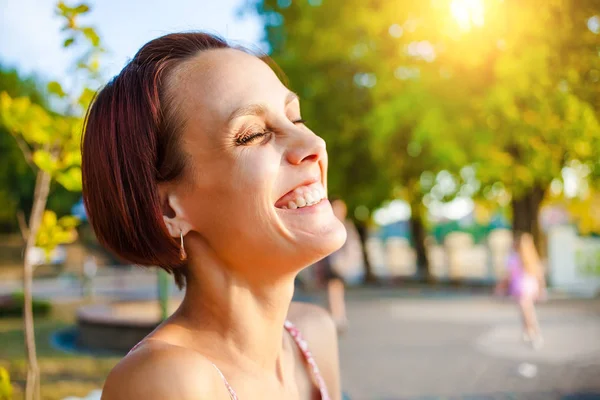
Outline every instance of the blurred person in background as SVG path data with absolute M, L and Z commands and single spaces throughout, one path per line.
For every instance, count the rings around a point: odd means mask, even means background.
M 532 344 L 535 349 L 543 347 L 543 340 L 535 307 L 535 302 L 545 297 L 546 284 L 543 267 L 531 234 L 519 232 L 515 232 L 514 236 L 513 249 L 507 259 L 507 273 L 504 279 L 500 281 L 496 289 L 498 293 L 506 292 L 518 302 L 523 324 L 523 340 Z
M 316 306 L 291 302 L 297 272 L 339 249 L 346 239 L 346 228 L 335 215 L 326 195 L 327 154 L 324 141 L 310 130 L 301 116 L 299 98 L 285 86 L 264 59 L 227 44 L 224 40 L 204 32 L 165 35 L 144 45 L 124 69 L 99 92 L 88 112 L 82 148 L 83 195 L 89 219 L 100 242 L 123 258 L 140 265 L 157 265 L 173 274 L 178 285 L 185 288 L 185 296 L 179 309 L 133 349 L 110 373 L 101 395 L 104 400 L 223 399 L 308 399 L 337 400 L 341 398 L 336 327 L 328 312 Z
M 322 277 L 326 285 L 328 296 L 328 303 L 331 314 L 335 322 L 339 333 L 343 333 L 347 329 L 348 325 L 345 302 L 345 280 L 353 280 L 358 276 L 356 272 L 360 272 L 364 271 L 364 260 L 360 237 L 356 228 L 353 222 L 347 218 L 347 206 L 344 201 L 338 198 L 332 197 L 331 202 L 334 214 L 346 226 L 347 236 L 346 242 L 340 249 L 323 259 L 318 265 L 321 270 Z

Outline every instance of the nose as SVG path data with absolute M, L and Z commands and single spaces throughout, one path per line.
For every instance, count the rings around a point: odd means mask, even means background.
M 324 140 L 309 130 L 303 130 L 301 131 L 296 131 L 293 135 L 294 139 L 290 141 L 286 157 L 289 163 L 293 165 L 299 165 L 305 162 L 317 162 L 326 158 L 326 145 Z

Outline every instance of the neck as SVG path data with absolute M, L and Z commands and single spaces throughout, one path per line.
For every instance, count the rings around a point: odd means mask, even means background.
M 251 369 L 277 370 L 280 366 L 283 346 L 283 334 L 284 324 L 293 294 L 295 274 L 291 273 L 274 280 L 255 279 L 251 280 L 234 274 L 214 260 L 203 259 L 195 265 L 189 265 L 189 273 L 185 298 L 177 314 L 182 318 L 189 329 L 202 336 L 206 343 L 214 344 L 214 354 L 208 354 L 213 360 L 240 366 L 244 362 Z M 258 266 L 254 271 L 261 271 Z

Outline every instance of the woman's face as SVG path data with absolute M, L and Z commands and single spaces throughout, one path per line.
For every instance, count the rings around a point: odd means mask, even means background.
M 177 111 L 184 121 L 182 149 L 190 158 L 183 179 L 173 185 L 171 202 L 178 215 L 190 231 L 185 238 L 187 251 L 193 258 L 195 252 L 208 251 L 226 263 L 231 270 L 251 272 L 255 276 L 277 270 L 297 270 L 338 249 L 345 241 L 346 233 L 342 223 L 335 217 L 326 196 L 327 155 L 324 141 L 316 135 L 302 122 L 298 98 L 285 87 L 270 68 L 258 58 L 237 50 L 223 49 L 204 52 L 177 68 L 169 80 L 169 91 L 174 97 Z

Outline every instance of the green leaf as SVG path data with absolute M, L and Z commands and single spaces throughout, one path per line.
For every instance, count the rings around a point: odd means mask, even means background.
M 76 233 L 73 229 L 69 231 L 61 231 L 55 232 L 52 241 L 56 243 L 56 245 L 60 244 L 64 244 L 71 243 L 75 240 L 76 240 Z
M 69 7 L 65 5 L 63 1 L 59 1 L 57 5 L 57 10 L 59 14 L 65 16 L 69 13 L 70 9 Z
M 0 395 L 7 399 L 11 399 L 13 395 L 13 388 L 10 381 L 10 376 L 8 371 L 4 367 L 0 367 Z
M 90 10 L 89 6 L 83 3 L 77 6 L 73 9 L 75 13 L 80 14 L 82 14 L 87 12 Z
M 100 43 L 100 38 L 96 32 L 92 27 L 83 27 L 82 30 L 83 34 L 88 38 L 94 47 L 98 47 Z
M 49 229 L 54 227 L 57 223 L 57 217 L 55 212 L 48 210 L 46 210 L 43 215 L 42 224 L 42 225 L 45 229 Z
M 1 93 L 0 91 L 0 106 L 2 109 L 7 108 L 9 107 L 12 102 L 12 98 L 11 97 L 6 91 L 2 91 Z
M 64 41 L 63 46 L 64 47 L 66 48 L 70 46 L 74 43 L 75 39 L 76 38 L 70 37 Z M 68 30 L 68 27 L 67 28 Z
M 64 168 L 68 168 L 68 167 L 81 165 L 81 153 L 79 147 L 74 148 L 76 149 L 65 151 L 62 157 L 61 163 L 61 167 Z
M 38 150 L 33 153 L 33 160 L 36 165 L 42 170 L 52 174 L 56 171 L 57 162 L 48 151 L 42 150 Z
M 84 88 L 82 92 L 79 97 L 78 102 L 79 105 L 86 109 L 92 101 L 94 97 L 96 92 L 93 90 L 89 88 Z
M 66 216 L 57 220 L 56 214 L 52 211 L 46 210 L 44 213 L 41 225 L 36 238 L 36 245 L 44 250 L 47 256 L 55 249 L 57 245 L 74 242 L 77 237 L 77 232 L 75 228 L 79 224 L 79 220 L 73 216 Z
M 62 98 L 66 96 L 66 94 L 63 89 L 61 85 L 57 81 L 53 81 L 48 84 L 47 88 L 49 92 L 58 96 Z
M 59 219 L 58 222 L 59 225 L 64 228 L 72 228 L 77 227 L 80 223 L 80 219 L 74 216 L 64 216 Z
M 70 191 L 77 192 L 81 191 L 82 187 L 81 174 L 81 169 L 78 167 L 73 167 L 64 172 L 60 172 L 62 173 L 57 174 L 56 179 L 63 187 Z

